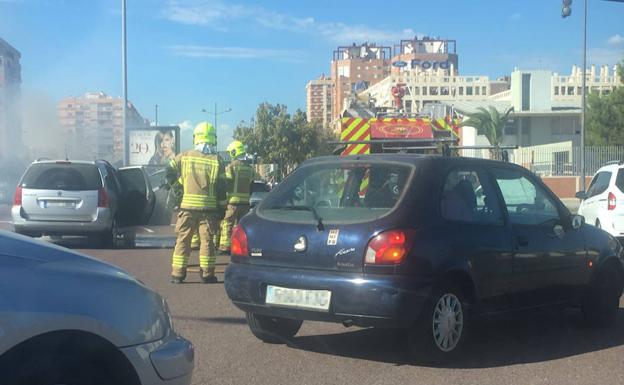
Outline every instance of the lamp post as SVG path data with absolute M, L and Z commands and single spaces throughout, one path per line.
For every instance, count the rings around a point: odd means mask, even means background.
M 210 111 L 204 108 L 201 111 L 207 114 L 213 115 L 214 117 L 214 123 L 215 131 L 218 133 L 217 128 L 217 118 L 218 116 L 228 112 L 231 112 L 232 110 L 233 109 L 229 108 L 224 109 L 226 110 L 218 111 L 217 106 L 217 102 L 215 102 L 214 105 L 214 110 Z M 217 134 L 217 139 L 218 137 L 218 135 Z
M 129 162 L 129 153 L 127 133 L 127 106 L 128 102 L 127 95 L 127 55 L 126 22 L 126 0 L 122 0 L 122 50 L 122 80 L 123 96 L 122 119 L 122 124 L 123 130 L 122 134 L 123 152 L 123 165 L 127 166 Z

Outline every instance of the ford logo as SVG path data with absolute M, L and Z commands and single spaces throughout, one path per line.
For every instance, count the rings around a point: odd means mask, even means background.
M 404 61 L 396 61 L 392 63 L 392 66 L 400 68 L 406 67 L 408 63 Z

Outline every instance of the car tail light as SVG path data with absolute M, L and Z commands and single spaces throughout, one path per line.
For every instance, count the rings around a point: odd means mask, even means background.
M 392 230 L 383 232 L 372 238 L 368 244 L 365 256 L 365 264 L 374 265 L 394 265 L 402 263 L 404 259 L 409 252 L 413 244 L 414 230 L 409 229 L 407 230 Z
M 231 256 L 239 256 L 248 257 L 248 246 L 247 237 L 245 232 L 242 226 L 238 225 L 234 227 L 232 232 L 231 243 Z
M 107 193 L 105 189 L 101 187 L 98 191 L 98 207 L 105 208 L 111 207 L 109 205 L 109 198 Z
M 616 199 L 615 195 L 611 192 L 609 192 L 608 197 L 608 210 L 614 210 L 616 207 Z
M 17 206 L 21 206 L 22 204 L 22 189 L 21 185 L 18 185 L 16 188 L 14 196 L 14 200 L 13 205 Z

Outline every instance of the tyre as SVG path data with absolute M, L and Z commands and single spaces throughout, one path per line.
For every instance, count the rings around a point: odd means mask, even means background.
M 609 327 L 615 322 L 619 308 L 619 299 L 622 293 L 622 286 L 620 282 L 620 274 L 615 270 L 606 265 L 602 269 L 595 278 L 588 289 L 587 295 L 582 305 L 581 309 L 584 320 L 590 326 Z
M 112 223 L 111 228 L 100 236 L 100 241 L 102 246 L 108 248 L 114 248 L 117 244 L 117 237 L 119 232 L 118 227 L 117 221 L 115 218 Z
M 467 328 L 467 321 L 466 306 L 463 294 L 454 286 L 449 284 L 434 288 L 430 297 L 427 301 L 419 318 L 408 332 L 408 347 L 410 355 L 418 362 L 430 364 L 442 364 L 452 361 L 457 358 L 466 340 Z
M 248 325 L 253 335 L 264 342 L 271 343 L 285 343 L 297 334 L 303 322 L 302 320 L 296 320 L 274 317 L 260 315 L 252 313 L 246 313 L 246 317 Z

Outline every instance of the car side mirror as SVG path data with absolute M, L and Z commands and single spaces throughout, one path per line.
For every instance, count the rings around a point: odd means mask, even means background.
M 580 192 L 576 192 L 575 197 L 581 200 L 585 200 L 587 197 L 587 193 L 584 191 L 578 191 Z
M 585 223 L 585 219 L 583 216 L 579 215 L 574 215 L 572 218 L 571 222 L 572 228 L 576 230 L 580 229 L 583 224 Z

